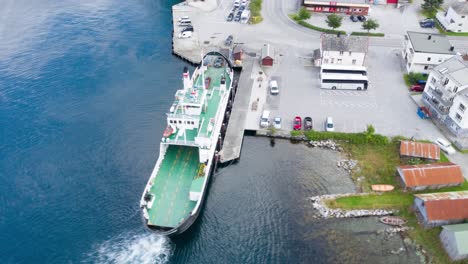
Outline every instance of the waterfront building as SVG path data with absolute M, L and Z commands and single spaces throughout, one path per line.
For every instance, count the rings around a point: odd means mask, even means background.
M 274 60 L 273 50 L 269 44 L 265 44 L 262 48 L 261 53 L 261 65 L 264 66 L 273 66 Z
M 406 141 L 402 140 L 400 144 L 400 157 L 403 159 L 409 159 L 416 158 L 433 161 L 436 161 L 440 159 L 440 147 L 435 144 L 431 143 L 427 143 L 411 141 Z
M 320 0 L 303 0 L 303 6 L 308 10 L 312 12 L 329 13 L 339 13 L 359 15 L 367 15 L 369 11 L 370 7 L 369 2 L 365 0 L 340 0 L 336 2 L 332 2 Z
M 442 244 L 450 258 L 455 261 L 466 259 L 468 258 L 468 223 L 463 223 L 465 224 L 447 225 L 443 226 L 442 233 L 441 231 L 440 238 Z
M 321 39 L 321 45 L 319 50 L 314 51 L 314 63 L 316 66 L 333 64 L 334 65 L 364 66 L 366 56 L 368 49 L 369 38 L 367 37 L 328 34 L 322 34 Z
M 439 24 L 445 31 L 458 32 L 468 32 L 468 3 L 465 1 L 457 1 L 452 2 L 448 7 L 448 9 L 444 11 L 439 11 L 436 15 L 436 19 Z
M 434 189 L 445 187 L 461 185 L 464 181 L 464 178 L 460 166 L 453 163 L 449 162 L 445 163 L 421 164 L 417 165 L 406 165 L 398 166 L 397 169 L 403 188 L 415 191 L 423 190 L 427 188 Z
M 430 33 L 414 32 L 408 31 L 405 37 L 405 48 L 403 51 L 403 56 L 406 66 L 407 72 L 414 72 L 427 73 L 439 64 L 449 59 L 455 55 L 454 48 L 445 35 Z
M 459 137 L 464 137 L 468 136 L 468 111 L 464 111 L 468 106 L 468 90 L 465 89 L 468 87 L 468 61 L 465 60 L 465 56 L 456 55 L 436 67 L 430 71 L 427 83 L 423 93 L 423 102 L 430 111 L 433 119 L 446 127 L 455 135 Z
M 468 191 L 462 191 L 460 192 L 428 193 L 426 194 L 415 194 L 414 207 L 423 225 L 427 227 L 432 227 L 455 223 L 460 223 L 467 219 L 468 219 Z

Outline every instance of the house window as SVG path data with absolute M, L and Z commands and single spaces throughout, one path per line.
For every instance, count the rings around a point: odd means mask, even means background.
M 460 116 L 457 112 L 456 116 L 455 116 L 458 121 L 461 121 L 462 119 L 461 114 Z
M 460 26 L 462 26 L 462 24 L 457 25 Z
M 450 102 L 453 102 L 454 98 L 455 97 L 451 97 L 450 100 Z
M 427 70 L 428 68 L 427 64 L 425 67 L 424 65 L 424 70 Z
M 460 103 L 459 108 L 459 109 L 463 114 L 465 110 L 466 109 L 464 105 Z
M 436 83 L 436 79 L 433 77 L 432 77 L 430 82 L 432 83 L 430 84 L 435 84 Z
M 351 50 L 350 52 L 349 50 L 349 56 L 353 55 L 352 54 Z
M 443 85 L 447 85 L 449 81 L 449 79 L 447 78 L 445 78 Z
M 429 57 L 428 56 L 427 61 L 431 61 L 431 58 Z
M 356 59 L 353 59 L 352 62 L 353 65 L 357 64 L 356 63 Z
M 458 90 L 458 87 L 454 87 L 453 91 L 455 94 Z
M 337 59 L 337 64 L 341 64 L 342 63 L 342 59 Z
M 334 58 L 331 58 L 331 59 L 330 63 L 333 64 L 334 62 Z
M 439 63 L 443 61 L 442 60 L 440 57 L 438 60 Z
M 342 51 L 340 51 L 340 55 L 343 55 L 345 53 Z
M 323 64 L 328 64 L 328 59 L 324 59 L 323 62 Z
M 461 16 L 461 18 L 465 18 L 465 16 Z

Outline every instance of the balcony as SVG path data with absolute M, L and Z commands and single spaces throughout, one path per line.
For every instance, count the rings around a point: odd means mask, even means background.
M 437 94 L 432 94 L 425 92 L 424 91 L 423 98 L 423 99 L 427 106 L 428 106 L 439 114 L 439 115 L 444 116 L 448 115 L 450 107 L 450 105 L 446 105 L 439 100 L 441 99 L 434 95 L 436 95 Z

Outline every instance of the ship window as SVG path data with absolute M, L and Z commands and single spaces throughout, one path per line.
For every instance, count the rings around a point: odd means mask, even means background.
M 182 122 L 183 121 L 179 120 L 179 124 L 182 124 Z

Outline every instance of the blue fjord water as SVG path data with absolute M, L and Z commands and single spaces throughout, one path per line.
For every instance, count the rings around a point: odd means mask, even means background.
M 180 87 L 182 67 L 187 65 L 171 55 L 171 7 L 176 0 L 47 0 L 41 1 L 3 0 L 0 9 L 0 263 L 332 263 L 339 262 L 362 263 L 370 252 L 376 257 L 382 257 L 379 243 L 367 242 L 345 228 L 344 221 L 334 220 L 324 223 L 314 218 L 306 196 L 328 192 L 328 179 L 310 177 L 320 173 L 309 168 L 322 168 L 323 163 L 333 158 L 330 153 L 310 152 L 304 147 L 279 141 L 273 149 L 267 139 L 246 137 L 241 162 L 222 169 L 214 175 L 206 205 L 196 224 L 184 235 L 172 240 L 152 234 L 143 227 L 138 206 L 139 199 L 157 157 L 159 143 L 165 123 L 165 113 L 171 103 L 175 90 Z M 376 244 L 378 248 L 373 252 L 370 247 Z

